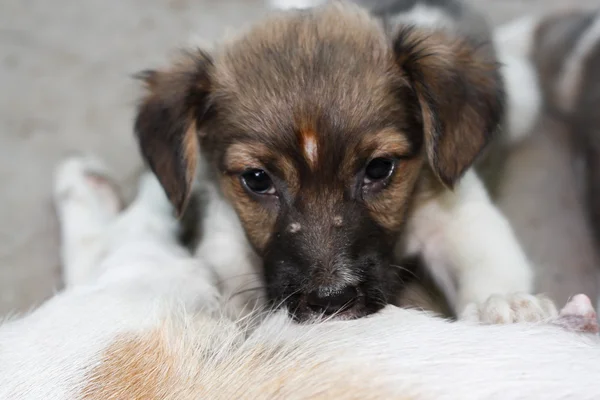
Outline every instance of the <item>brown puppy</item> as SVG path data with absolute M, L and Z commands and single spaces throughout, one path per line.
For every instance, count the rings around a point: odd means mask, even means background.
M 397 292 L 398 261 L 409 253 L 424 253 L 425 261 L 457 258 L 455 275 L 488 269 L 463 284 L 460 277 L 449 275 L 461 283 L 452 305 L 458 310 L 470 301 L 482 301 L 493 292 L 528 291 L 530 283 L 528 266 L 504 221 L 490 207 L 478 214 L 482 204 L 490 203 L 474 175 L 456 195 L 450 192 L 489 142 L 503 118 L 503 84 L 492 50 L 463 36 L 459 38 L 447 29 L 434 30 L 402 24 L 390 27 L 355 5 L 336 2 L 315 8 L 277 13 L 210 54 L 199 49 L 187 52 L 171 69 L 143 73 L 148 90 L 139 108 L 135 129 L 144 155 L 180 214 L 186 208 L 199 160 L 208 166 L 210 180 L 217 183 L 217 197 L 221 196 L 235 209 L 247 238 L 263 266 L 263 279 L 269 301 L 285 305 L 300 321 L 324 314 L 352 318 L 375 312 L 393 299 Z M 476 228 L 464 235 L 474 237 L 455 258 L 444 256 L 445 246 L 463 234 L 455 228 L 475 221 Z M 440 237 L 434 251 L 423 249 L 422 238 Z M 482 254 L 476 239 L 498 250 Z M 470 215 L 461 205 L 476 197 Z M 503 238 L 488 239 L 488 229 Z M 497 278 L 507 270 L 516 272 Z M 480 282 L 489 277 L 492 283 Z

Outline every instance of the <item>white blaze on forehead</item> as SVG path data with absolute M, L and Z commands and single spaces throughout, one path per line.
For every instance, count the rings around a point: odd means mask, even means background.
M 317 156 L 318 150 L 316 138 L 312 135 L 306 136 L 303 145 L 303 150 L 306 158 L 313 167 L 317 161 Z
M 311 167 L 315 167 L 317 165 L 318 157 L 318 142 L 316 132 L 312 128 L 308 128 L 301 129 L 298 137 L 300 146 L 304 156 L 308 163 Z

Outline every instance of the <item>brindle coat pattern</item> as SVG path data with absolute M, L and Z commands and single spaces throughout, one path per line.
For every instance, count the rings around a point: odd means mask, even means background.
M 351 286 L 357 289 L 357 300 L 346 315 L 356 317 L 376 311 L 389 301 L 395 291 L 395 269 L 388 267 L 408 213 L 416 197 L 452 186 L 474 162 L 495 131 L 504 111 L 502 85 L 492 53 L 441 31 L 435 32 L 402 26 L 390 37 L 381 21 L 357 6 L 337 2 L 311 10 L 277 13 L 211 54 L 198 49 L 188 53 L 173 69 L 145 73 L 148 91 L 140 106 L 135 126 L 141 150 L 180 213 L 186 208 L 199 152 L 214 169 L 225 197 L 235 207 L 250 242 L 264 261 L 267 290 L 270 300 L 284 302 L 302 320 L 312 315 L 306 304 L 306 294 L 317 291 L 326 295 Z M 362 187 L 365 165 L 376 156 L 396 159 L 397 167 L 382 189 L 373 193 Z M 244 189 L 239 174 L 252 167 L 268 171 L 277 190 L 277 196 L 259 196 Z M 306 139 L 313 141 L 307 155 Z

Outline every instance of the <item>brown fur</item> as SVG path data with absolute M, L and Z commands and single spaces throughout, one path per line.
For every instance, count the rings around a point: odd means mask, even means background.
M 297 180 L 293 177 L 294 168 L 285 168 L 285 159 L 277 159 L 277 155 L 272 152 L 268 147 L 258 143 L 251 144 L 234 144 L 229 147 L 224 157 L 223 169 L 226 173 L 221 175 L 220 181 L 223 192 L 226 198 L 234 207 L 246 229 L 248 237 L 256 248 L 261 249 L 266 245 L 275 222 L 276 214 L 258 203 L 249 197 L 239 178 L 239 174 L 248 169 L 257 168 L 263 168 L 263 160 L 270 160 L 283 167 L 281 171 L 286 171 L 286 181 L 293 185 Z
M 418 158 L 405 161 L 398 166 L 398 170 L 395 175 L 395 179 L 388 188 L 385 196 L 378 196 L 367 204 L 367 206 L 373 219 L 386 229 L 392 232 L 398 231 L 404 222 L 406 213 L 406 209 L 409 205 L 415 183 L 421 171 L 422 163 L 422 159 Z
M 260 256 L 271 255 L 268 263 L 284 264 L 270 249 L 290 244 L 290 251 L 311 252 L 288 257 L 310 264 L 303 267 L 305 291 L 343 278 L 356 284 L 359 275 L 369 282 L 382 282 L 381 271 L 366 279 L 370 271 L 355 271 L 355 277 L 337 272 L 354 264 L 353 258 L 380 257 L 368 264 L 383 267 L 402 228 L 425 168 L 442 184 L 450 188 L 474 162 L 494 134 L 503 112 L 503 91 L 493 55 L 445 32 L 435 32 L 403 27 L 390 36 L 379 20 L 356 6 L 337 2 L 309 11 L 280 12 L 218 48 L 211 56 L 201 53 L 169 72 L 151 74 L 150 93 L 139 109 L 137 129 L 143 154 L 154 168 L 174 204 L 181 210 L 190 190 L 189 178 L 196 160 L 186 151 L 194 146 L 181 147 L 185 136 L 194 135 L 189 115 L 194 115 L 202 155 L 219 174 L 222 191 L 237 212 L 248 237 Z M 240 181 L 240 174 L 250 168 L 264 169 L 276 184 L 276 195 L 259 195 L 248 190 Z M 365 168 L 374 157 L 386 157 L 397 161 L 395 171 L 382 185 L 364 186 Z M 273 268 L 265 267 L 266 274 L 279 272 Z
M 276 214 L 271 210 L 265 208 L 248 196 L 246 191 L 242 186 L 237 176 L 228 175 L 221 178 L 221 186 L 226 199 L 233 205 L 246 231 L 246 233 L 253 246 L 257 249 L 263 250 L 271 236 L 271 233 L 275 224 Z
M 174 361 L 160 336 L 160 332 L 152 332 L 146 338 L 124 337 L 117 339 L 106 351 L 99 366 L 93 369 L 89 375 L 86 385 L 82 392 L 81 400 L 106 400 L 129 399 L 133 400 L 152 399 L 164 399 L 172 397 L 170 390 L 176 390 L 177 376 L 174 370 Z
M 432 168 L 445 184 L 450 185 L 471 165 L 491 136 L 500 113 L 501 94 L 494 61 L 481 58 L 468 45 L 442 33 L 432 34 L 414 29 L 403 29 L 396 40 L 396 61 L 401 71 L 395 78 L 393 58 L 381 27 L 365 13 L 349 7 L 333 6 L 324 9 L 312 19 L 284 14 L 256 27 L 218 52 L 211 73 L 212 98 L 217 107 L 235 111 L 219 124 L 220 135 L 226 136 L 228 130 L 238 130 L 254 136 L 259 135 L 266 145 L 291 127 L 289 123 L 299 113 L 317 118 L 319 114 L 328 113 L 327 104 L 342 105 L 346 110 L 343 115 L 346 130 L 370 131 L 377 124 L 369 120 L 369 115 L 381 115 L 377 110 L 386 108 L 399 119 L 403 113 L 413 113 L 414 108 L 402 110 L 392 97 L 394 84 L 400 88 L 408 82 L 414 85 L 419 104 L 411 106 L 423 109 L 427 155 Z M 351 70 L 345 73 L 335 72 L 330 75 L 317 75 L 317 71 L 281 70 L 278 57 L 286 57 L 285 62 L 293 65 L 312 64 L 318 69 L 325 61 L 316 57 L 331 57 L 329 64 L 335 69 L 337 54 L 347 56 L 344 46 L 352 50 L 354 60 L 340 60 L 340 67 Z M 157 172 L 179 207 L 190 185 L 172 177 L 176 174 L 165 167 Z M 410 182 L 372 206 L 384 213 L 403 214 L 382 204 L 403 204 L 397 192 L 411 193 Z M 302 147 L 308 133 L 317 140 L 319 151 L 324 151 L 320 134 L 311 128 L 300 127 L 300 141 L 296 146 Z M 323 80 L 312 85 L 319 93 L 300 93 L 293 85 L 318 77 Z M 168 80 L 174 83 L 177 74 L 192 76 L 199 67 L 197 59 L 183 66 L 188 70 L 183 74 L 177 68 Z M 245 215 L 256 211 L 247 201 L 237 198 L 238 190 L 232 200 L 242 203 L 235 207 Z M 315 45 L 334 42 L 342 50 L 326 49 L 332 52 L 314 53 Z M 150 85 L 152 96 L 167 96 L 176 88 L 163 86 L 168 92 L 160 95 L 156 77 Z M 344 80 L 345 91 L 336 90 L 344 76 L 353 76 L 352 81 Z M 320 104 L 307 108 L 312 102 L 304 99 L 321 98 Z M 265 236 L 263 227 L 252 228 L 246 223 L 248 228 Z M 196 164 L 186 156 L 186 171 Z M 278 154 L 286 154 L 290 151 L 280 147 Z M 285 50 L 294 46 L 297 51 L 290 53 Z M 150 159 L 156 158 L 150 151 L 146 151 Z M 190 172 L 181 173 L 189 179 Z M 349 164 L 342 166 L 348 172 Z
M 136 120 L 135 129 L 144 154 L 151 168 L 158 177 L 168 196 L 180 215 L 186 208 L 195 174 L 199 152 L 197 130 L 198 116 L 205 111 L 202 104 L 197 104 L 209 88 L 206 71 L 211 62 L 207 55 L 201 52 L 183 54 L 180 60 L 175 63 L 173 67 L 165 71 L 147 71 L 139 75 L 146 82 L 147 92 L 141 103 Z
M 367 137 L 359 143 L 357 147 L 348 152 L 342 168 L 347 171 L 351 171 L 356 159 L 383 157 L 396 154 L 406 156 L 398 165 L 396 172 L 386 191 L 385 196 L 378 196 L 367 203 L 370 214 L 382 227 L 392 232 L 398 231 L 399 227 L 404 223 L 406 207 L 410 204 L 409 198 L 413 193 L 414 186 L 421 173 L 423 165 L 423 158 L 412 154 L 414 145 L 409 141 L 404 133 L 394 130 L 386 129 L 372 136 Z
M 398 64 L 414 83 L 418 99 L 422 110 L 427 154 L 431 166 L 443 183 L 450 186 L 472 165 L 496 130 L 503 108 L 503 94 L 500 89 L 500 80 L 495 59 L 484 51 L 476 51 L 468 43 L 448 37 L 447 34 L 437 33 L 426 35 L 419 31 L 408 28 L 401 31 L 395 43 Z
M 241 347 L 241 343 L 228 342 L 230 331 L 226 329 L 219 338 L 207 340 L 186 335 L 184 329 L 167 324 L 142 335 L 131 335 L 118 338 L 105 351 L 99 364 L 92 369 L 85 378 L 85 385 L 80 394 L 81 400 L 164 400 L 221 399 L 324 399 L 340 398 L 349 399 L 371 399 L 386 398 L 402 400 L 417 400 L 411 396 L 391 396 L 369 382 L 377 382 L 376 377 L 368 378 L 368 372 L 348 366 L 346 370 L 331 374 L 327 362 L 311 363 L 309 354 L 300 354 L 292 348 L 256 345 Z M 305 387 L 303 376 L 329 376 L 317 387 Z M 220 334 L 218 329 L 211 334 Z M 201 321 L 210 326 L 211 322 Z M 209 336 L 209 331 L 202 331 Z M 360 372 L 360 379 L 355 378 Z

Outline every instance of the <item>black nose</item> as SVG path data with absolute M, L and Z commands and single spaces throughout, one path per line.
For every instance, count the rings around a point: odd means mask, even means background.
M 351 307 L 355 301 L 358 295 L 357 288 L 349 286 L 339 290 L 334 290 L 323 288 L 310 292 L 306 297 L 307 304 L 313 311 L 327 315 L 330 315 L 342 311 Z

